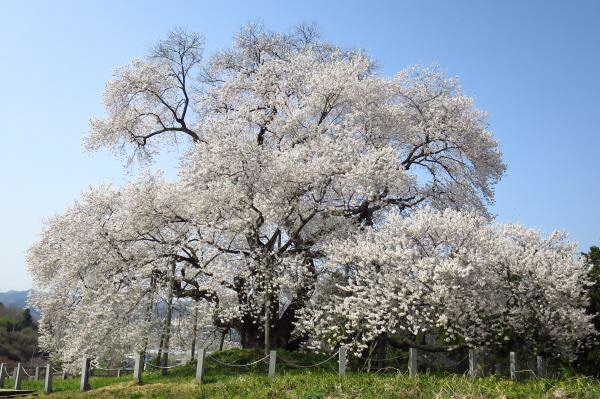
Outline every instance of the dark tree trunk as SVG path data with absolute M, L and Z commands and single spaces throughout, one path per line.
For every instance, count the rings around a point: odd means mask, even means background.
M 309 298 L 312 288 L 311 286 L 301 289 L 288 307 L 284 310 L 280 309 L 281 304 L 278 300 L 278 296 L 276 292 L 269 298 L 270 308 L 269 315 L 270 321 L 269 336 L 269 345 L 270 349 L 281 348 L 291 351 L 298 350 L 301 344 L 306 341 L 307 337 L 303 336 L 299 336 L 293 337 L 294 328 L 298 318 L 298 313 L 305 305 Z M 240 319 L 226 325 L 215 322 L 215 326 L 223 328 L 231 328 L 237 331 L 240 336 L 240 343 L 242 347 L 247 349 L 266 348 L 266 343 L 264 330 L 265 326 L 265 313 L 264 306 L 260 313 L 262 317 L 256 321 L 250 314 L 246 314 Z M 239 305 L 249 305 L 249 300 L 245 293 L 244 286 L 246 282 L 243 278 L 236 278 L 234 281 L 234 290 L 237 291 L 238 301 Z M 308 266 L 314 271 L 314 266 L 311 259 Z
M 191 361 L 195 360 L 196 344 L 197 339 L 198 319 L 198 309 L 197 306 L 194 310 L 193 329 L 193 333 L 191 347 Z
M 161 361 L 157 364 L 162 364 L 161 375 L 167 375 L 168 371 L 167 367 L 168 367 L 169 356 L 170 346 L 171 328 L 173 308 L 174 290 L 174 278 L 176 266 L 176 262 L 172 262 L 171 271 L 171 276 L 169 282 L 169 290 L 168 295 L 166 312 L 164 325 L 163 329 L 162 342 L 161 348 L 165 348 L 163 354 Z
M 161 363 L 162 355 L 162 350 L 164 341 L 164 337 L 161 332 L 161 338 L 160 338 L 158 350 L 156 360 L 156 364 L 159 365 L 163 363 Z
M 221 331 L 220 343 L 219 344 L 219 351 L 222 351 L 223 349 L 224 342 L 225 338 L 226 333 L 227 335 L 227 329 L 226 331 L 225 329 Z
M 252 323 L 253 319 L 248 315 L 244 315 L 242 319 L 236 320 L 232 323 L 231 327 L 237 331 L 240 337 L 240 343 L 243 349 L 252 349 L 261 347 L 264 343 L 264 337 L 258 323 L 256 324 Z
M 297 313 L 301 308 L 300 300 L 294 299 L 290 305 L 286 308 L 281 317 L 277 319 L 272 335 L 273 336 L 272 340 L 276 348 L 283 348 L 290 351 L 297 350 L 303 340 L 302 338 L 292 340 L 292 334 L 294 330 L 294 324 L 297 320 Z
M 386 367 L 385 356 L 386 358 L 386 344 L 387 338 L 383 337 L 378 340 L 376 354 L 377 352 L 377 368 L 382 369 Z
M 297 313 L 298 307 L 293 302 L 284 312 L 280 317 L 271 320 L 272 326 L 270 330 L 271 340 L 271 349 L 282 348 L 291 351 L 298 350 L 300 346 L 306 339 L 306 337 L 298 337 L 292 338 L 292 334 L 294 330 L 294 324 L 297 319 Z M 244 324 L 240 321 L 233 323 L 233 328 L 237 331 L 240 336 L 242 348 L 249 349 L 264 348 L 264 332 L 262 322 L 252 323 L 251 317 L 244 317 Z

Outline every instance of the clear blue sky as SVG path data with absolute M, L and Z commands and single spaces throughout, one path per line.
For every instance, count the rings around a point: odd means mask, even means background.
M 40 230 L 43 219 L 66 208 L 87 187 L 110 181 L 120 184 L 125 177 L 121 162 L 109 154 L 84 154 L 81 143 L 91 117 L 102 114 L 101 100 L 104 86 L 114 69 L 145 53 L 146 49 L 177 25 L 205 34 L 208 52 L 229 45 L 233 35 L 244 22 L 260 19 L 273 30 L 285 30 L 299 22 L 317 22 L 326 38 L 341 45 L 364 48 L 379 61 L 385 74 L 392 74 L 409 64 L 438 62 L 450 75 L 459 75 L 465 92 L 475 97 L 479 107 L 489 112 L 491 127 L 500 141 L 509 172 L 497 187 L 495 211 L 500 221 L 518 221 L 546 232 L 556 229 L 567 230 L 583 249 L 600 242 L 600 22 L 600 1 L 293 1 L 42 1 L 0 0 L 0 290 L 29 288 L 31 284 L 25 270 L 25 252 Z

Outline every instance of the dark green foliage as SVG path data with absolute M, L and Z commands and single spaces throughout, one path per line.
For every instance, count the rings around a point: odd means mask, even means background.
M 583 253 L 582 255 L 590 269 L 588 274 L 593 285 L 588 289 L 588 294 L 590 302 L 589 305 L 588 310 L 590 314 L 597 314 L 593 321 L 596 327 L 600 332 L 600 248 L 596 246 L 592 246 L 588 253 Z
M 17 322 L 17 329 L 21 329 L 20 330 L 24 329 L 28 327 L 35 327 L 35 325 L 29 309 L 24 309 L 21 313 L 19 318 Z
M 588 309 L 588 313 L 595 315 L 593 321 L 597 330 L 600 331 L 600 248 L 593 245 L 587 253 L 582 253 L 582 256 L 589 268 L 588 274 L 591 284 L 587 290 L 589 302 Z M 576 365 L 579 370 L 588 374 L 598 376 L 600 372 L 600 343 L 596 342 L 590 349 L 580 354 Z
M 37 339 L 37 326 L 32 317 L 29 309 L 21 310 L 15 307 L 10 306 L 6 306 L 0 303 L 0 357 L 12 360 L 16 362 L 24 362 L 29 360 L 38 353 Z

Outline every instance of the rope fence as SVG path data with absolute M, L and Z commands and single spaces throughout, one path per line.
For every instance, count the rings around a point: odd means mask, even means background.
M 244 364 L 226 362 L 214 356 L 214 352 L 207 352 L 205 348 L 199 348 L 196 360 L 196 382 L 203 383 L 205 360 L 209 359 L 216 364 L 225 367 L 238 369 L 251 367 L 262 363 L 268 365 L 268 378 L 275 378 L 278 359 L 281 365 L 295 369 L 305 369 L 317 368 L 329 363 L 330 367 L 336 364 L 332 361 L 337 357 L 337 362 L 339 378 L 344 379 L 349 359 L 347 348 L 343 346 L 323 359 L 311 364 L 303 364 L 290 360 L 273 350 L 269 354 Z M 419 372 L 419 351 L 415 348 L 409 348 L 408 352 L 401 353 L 396 356 L 381 358 L 367 358 L 362 367 L 355 368 L 355 373 L 363 373 L 368 362 L 369 368 L 365 372 L 378 374 L 391 371 L 399 374 L 408 373 L 409 378 L 415 376 Z M 190 364 L 182 362 L 169 366 L 159 366 L 147 361 L 145 354 L 141 353 L 134 357 L 135 363 L 134 368 L 122 367 L 118 368 L 102 367 L 88 358 L 84 358 L 80 375 L 82 391 L 90 389 L 89 378 L 93 370 L 99 370 L 109 372 L 116 372 L 119 377 L 121 372 L 132 371 L 134 380 L 138 382 L 142 382 L 142 376 L 145 366 L 164 371 Z M 20 364 L 16 367 L 8 367 L 4 364 L 0 364 L 0 389 L 7 378 L 15 379 L 15 389 L 20 386 L 21 380 L 26 377 L 39 379 L 45 375 L 45 393 L 52 392 L 52 373 L 62 373 L 66 378 L 66 372 L 58 369 L 49 364 L 44 367 L 27 367 Z M 510 378 L 516 380 L 524 375 L 533 378 L 541 378 L 546 376 L 546 359 L 536 355 L 533 369 L 530 367 L 518 368 L 517 355 L 514 351 L 509 353 L 508 360 L 508 366 Z M 483 366 L 478 363 L 477 350 L 470 348 L 467 355 L 457 360 L 444 358 L 445 366 L 452 368 L 464 366 L 468 360 L 468 369 L 457 374 L 467 377 L 474 378 L 481 376 Z M 421 353 L 420 358 L 424 363 L 420 365 L 421 373 L 425 370 L 426 365 L 441 357 L 435 354 Z M 393 361 L 400 365 L 402 361 L 407 361 L 406 368 L 400 366 L 396 367 L 388 364 Z M 524 356 L 524 366 L 531 365 L 531 357 Z M 498 370 L 498 358 L 494 358 L 494 367 Z M 378 368 L 369 367 L 375 363 L 383 366 Z M 429 374 L 428 366 L 425 374 Z
M 408 355 L 403 353 L 397 356 L 387 358 L 379 359 L 367 358 L 359 369 L 358 372 L 369 372 L 371 371 L 376 372 L 393 368 L 394 367 L 386 367 L 386 366 L 379 368 L 371 366 L 375 363 L 388 363 L 392 361 L 404 360 L 408 360 Z
M 91 365 L 95 370 L 110 371 L 118 371 L 123 369 L 121 368 L 106 368 L 99 366 L 96 362 L 92 362 Z
M 393 370 L 399 374 L 403 373 L 401 372 L 403 371 L 397 368 L 393 367 L 389 366 L 391 367 L 385 367 L 375 370 L 374 373 L 377 374 L 382 373 L 388 370 Z
M 219 364 L 228 367 L 249 367 L 259 363 L 269 358 L 271 356 L 269 355 L 250 363 L 246 364 L 235 364 L 223 362 L 217 359 L 211 355 L 207 355 L 207 357 Z
M 282 362 L 283 363 L 287 365 L 298 368 L 312 368 L 317 367 L 324 364 L 328 362 L 336 356 L 339 355 L 339 350 L 332 355 L 328 358 L 320 362 L 310 365 L 300 365 L 290 361 L 283 358 L 280 358 Z
M 408 357 L 406 354 L 402 354 L 397 356 L 389 358 L 377 359 L 367 358 L 366 361 L 377 362 L 382 362 L 380 361 L 388 362 L 393 360 L 402 359 L 404 360 L 409 358 Z
M 186 364 L 184 363 L 180 363 L 175 365 L 169 366 L 161 366 L 155 365 L 149 362 L 145 362 L 146 365 L 156 369 L 172 369 L 181 366 Z

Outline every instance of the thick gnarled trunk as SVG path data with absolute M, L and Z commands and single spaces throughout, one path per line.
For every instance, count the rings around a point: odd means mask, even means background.
M 277 318 L 278 313 L 272 309 L 270 324 L 270 349 L 282 348 L 290 351 L 297 350 L 305 339 L 302 337 L 293 337 L 294 325 L 296 321 L 299 308 L 295 301 L 285 309 L 282 315 Z M 251 315 L 245 315 L 243 318 L 233 321 L 230 326 L 237 331 L 240 337 L 240 344 L 242 348 L 249 349 L 264 348 L 265 344 L 264 323 L 264 319 L 258 320 L 254 320 Z

